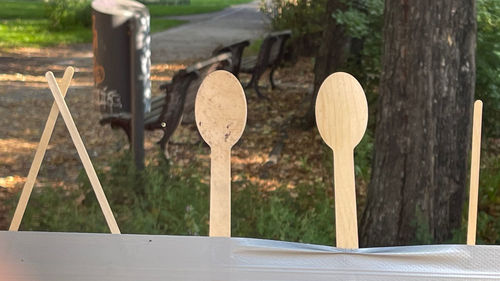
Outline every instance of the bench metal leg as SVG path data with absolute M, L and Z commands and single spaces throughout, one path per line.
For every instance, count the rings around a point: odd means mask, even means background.
M 276 67 L 273 67 L 270 72 L 269 77 L 270 82 L 272 90 L 273 90 L 277 87 L 276 86 L 274 82 L 273 77 L 274 72 L 276 69 Z
M 112 123 L 110 124 L 112 129 L 121 129 L 126 133 L 129 144 L 131 144 L 131 130 L 130 123 L 120 122 L 116 122 L 118 123 Z
M 245 87 L 245 89 L 248 88 L 253 85 L 253 87 L 259 98 L 263 98 L 267 99 L 267 97 L 260 92 L 258 82 L 262 73 L 253 73 L 250 81 Z
M 165 127 L 163 129 L 164 134 L 163 135 L 161 139 L 157 142 L 159 144 L 162 151 L 165 151 L 166 147 L 166 145 L 169 141 L 171 136 L 172 136 L 174 132 L 177 127 L 176 125 L 175 128 L 169 130 L 169 128 Z
M 263 98 L 267 99 L 267 96 L 263 95 L 260 91 L 259 89 L 258 82 L 254 82 L 254 89 L 257 94 L 259 98 Z
M 255 77 L 253 73 L 250 80 L 244 87 L 245 89 L 250 88 L 254 83 Z

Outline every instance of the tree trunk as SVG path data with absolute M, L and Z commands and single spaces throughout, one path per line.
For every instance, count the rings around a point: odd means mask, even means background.
M 311 96 L 309 107 L 304 120 L 306 128 L 312 128 L 315 123 L 315 106 L 317 94 L 322 83 L 329 75 L 336 71 L 340 71 L 340 68 L 345 65 L 348 56 L 349 38 L 345 33 L 344 29 L 341 25 L 337 24 L 335 19 L 332 17 L 332 13 L 339 9 L 344 11 L 346 8 L 342 1 L 338 0 L 328 0 L 326 4 L 325 17 L 325 27 L 323 32 L 321 44 L 319 48 L 318 53 L 315 59 L 314 73 L 315 75 L 313 92 Z
M 366 246 L 384 246 L 420 243 L 440 243 L 452 238 L 452 231 L 460 226 L 465 194 L 468 167 L 467 163 L 470 140 L 471 114 L 475 82 L 475 49 L 476 33 L 475 0 L 410 1 L 406 0 L 385 0 L 384 43 L 382 65 L 383 71 L 380 84 L 380 94 L 372 178 L 368 190 L 367 205 L 361 221 L 361 245 Z

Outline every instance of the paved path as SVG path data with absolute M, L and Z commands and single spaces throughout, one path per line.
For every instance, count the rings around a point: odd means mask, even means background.
M 253 39 L 259 37 L 268 31 L 269 19 L 259 11 L 259 0 L 246 4 L 236 5 L 214 13 L 187 16 L 171 17 L 190 21 L 189 23 L 161 32 L 152 35 L 152 64 L 204 58 L 209 57 L 213 49 L 220 45 L 224 45 L 246 39 Z M 46 88 L 46 82 L 43 76 L 48 69 L 55 71 L 56 75 L 61 76 L 64 69 L 68 64 L 76 67 L 78 74 L 74 76 L 82 82 L 73 81 L 72 87 L 92 87 L 93 83 L 92 76 L 92 45 L 87 43 L 71 45 L 63 47 L 33 48 L 22 48 L 22 52 L 14 51 L 4 52 L 0 51 L 0 103 L 7 101 L 20 101 L 27 97 L 37 96 L 52 99 L 51 95 L 35 95 L 42 88 Z
M 269 20 L 266 16 L 259 12 L 259 0 L 247 4 L 237 5 L 227 8 L 225 10 L 213 13 L 187 16 L 169 17 L 175 19 L 187 20 L 191 22 L 159 33 L 152 34 L 152 63 L 156 63 L 208 57 L 217 46 L 224 45 L 247 39 L 253 39 L 261 36 L 269 30 Z

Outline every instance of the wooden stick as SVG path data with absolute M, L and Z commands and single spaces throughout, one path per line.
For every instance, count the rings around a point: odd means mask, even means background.
M 209 237 L 231 237 L 231 148 L 218 147 L 216 146 L 210 150 L 211 163 L 210 198 L 210 214 Z
M 119 234 L 120 231 L 98 178 L 92 164 L 89 156 L 77 129 L 67 105 L 64 100 L 58 85 L 52 72 L 48 71 L 45 75 L 52 93 L 73 141 L 92 186 L 104 215 L 109 228 L 113 234 Z
M 476 243 L 477 217 L 478 201 L 479 178 L 480 168 L 480 159 L 481 137 L 481 132 L 482 110 L 483 106 L 482 101 L 478 100 L 474 103 L 473 123 L 472 144 L 471 158 L 470 179 L 469 210 L 467 236 L 467 245 L 475 245 Z
M 54 102 L 52 106 L 44 129 L 31 166 L 19 200 L 12 220 L 8 231 L 18 231 L 21 222 L 34 185 L 46 151 L 59 113 L 56 102 Z M 61 93 L 63 97 L 66 95 L 69 86 L 74 73 L 74 67 L 67 67 L 62 79 L 61 85 L 62 85 Z
M 316 121 L 319 133 L 327 145 L 333 150 L 334 166 L 335 212 L 336 246 L 340 248 L 358 249 L 358 237 L 355 180 L 354 154 L 353 150 L 361 140 L 366 130 L 368 119 L 368 104 L 363 89 L 357 80 L 349 73 L 337 72 L 326 78 L 319 89 L 315 109 Z

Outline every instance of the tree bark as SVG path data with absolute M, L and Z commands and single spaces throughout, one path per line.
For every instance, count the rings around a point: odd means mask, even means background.
M 344 66 L 348 56 L 349 38 L 345 33 L 344 28 L 335 22 L 337 21 L 331 15 L 338 9 L 343 10 L 347 9 L 341 0 L 328 0 L 326 3 L 326 7 L 324 16 L 325 28 L 322 35 L 322 40 L 315 60 L 314 73 L 315 75 L 313 92 L 310 100 L 310 104 L 304 119 L 306 128 L 312 128 L 315 124 L 315 106 L 317 94 L 322 83 L 329 75 L 336 71 L 340 71 L 341 67 Z
M 367 205 L 362 217 L 360 242 L 362 246 L 380 246 L 403 245 L 418 243 L 440 243 L 452 238 L 452 230 L 460 227 L 466 187 L 468 150 L 470 146 L 471 114 L 475 83 L 475 49 L 476 33 L 475 0 L 449 0 L 435 1 L 385 0 L 384 43 L 382 65 L 383 70 L 380 85 L 380 93 L 375 142 L 375 151 L 371 181 L 368 188 Z

